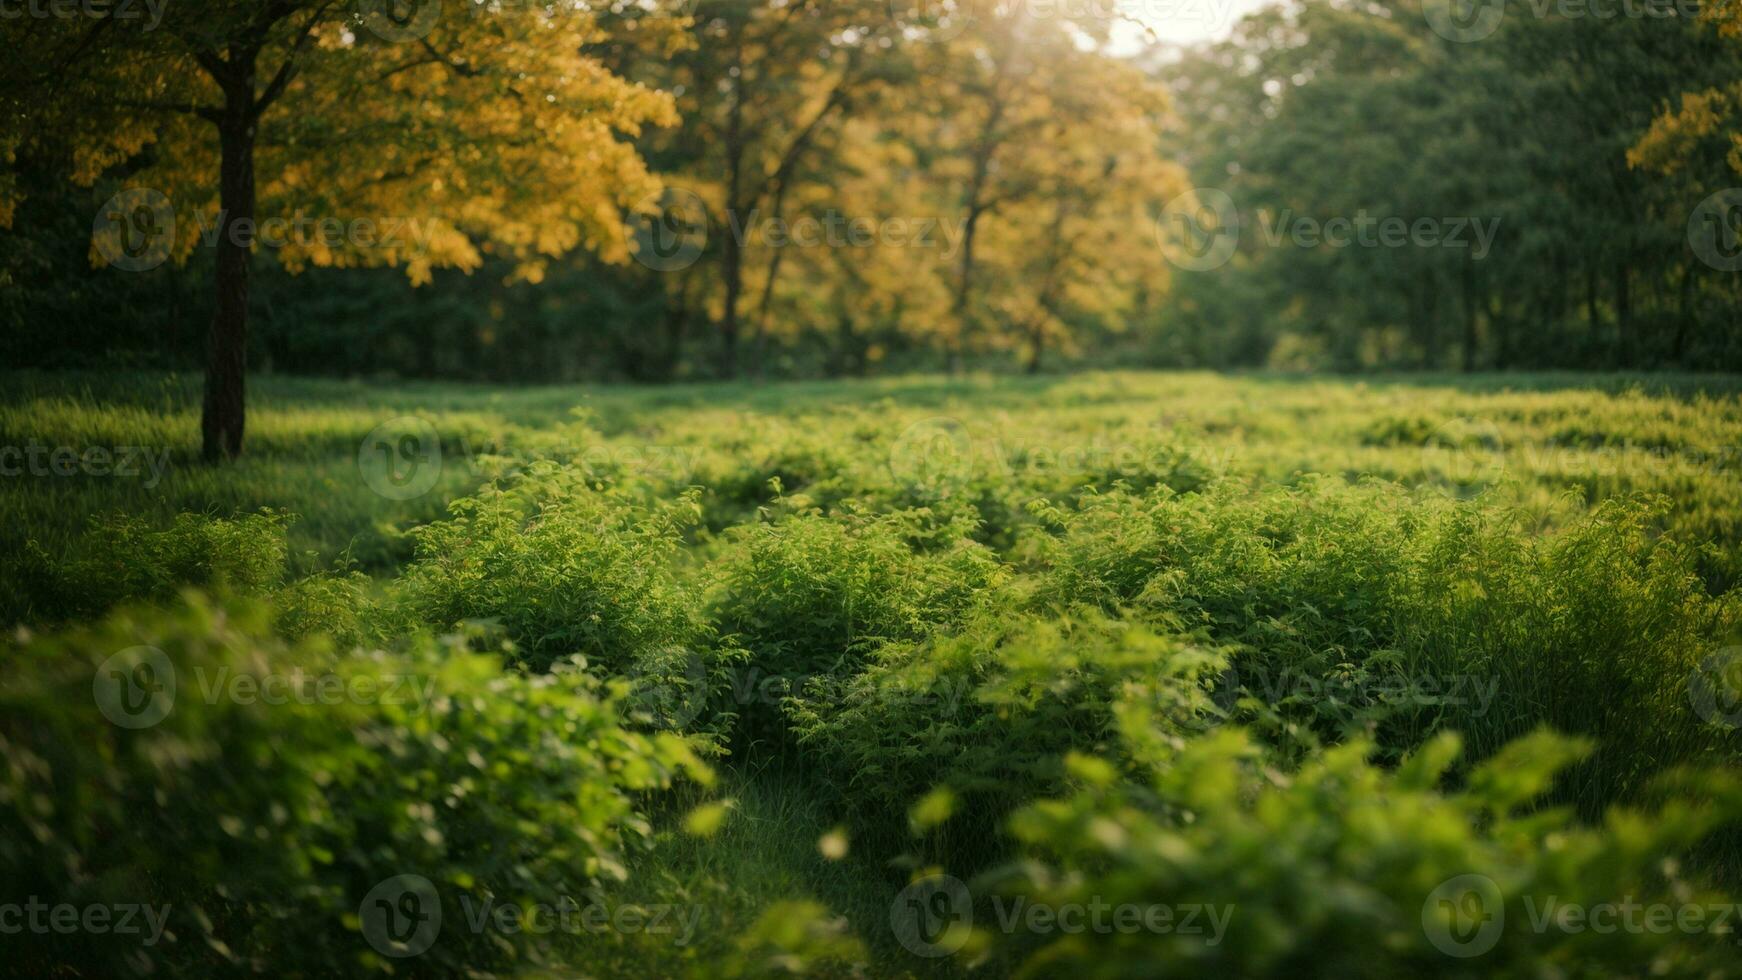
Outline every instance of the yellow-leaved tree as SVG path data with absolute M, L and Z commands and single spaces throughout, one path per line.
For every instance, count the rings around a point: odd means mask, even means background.
M 679 0 L 599 7 L 579 0 L 493 4 L 454 0 L 405 4 L 382 0 L 176 0 L 146 19 L 117 16 L 10 20 L 9 63 L 0 72 L 0 164 L 24 152 L 63 159 L 83 185 L 123 170 L 127 187 L 96 220 L 92 257 L 134 269 L 167 259 L 184 262 L 199 246 L 215 248 L 215 309 L 208 335 L 202 441 L 207 460 L 233 458 L 243 450 L 249 271 L 254 251 L 271 248 L 287 266 L 402 266 L 419 283 L 436 267 L 477 268 L 487 254 L 513 260 L 518 276 L 537 280 L 547 260 L 579 247 L 622 262 L 634 248 L 624 229 L 624 210 L 648 207 L 661 188 L 631 143 L 645 127 L 677 122 L 670 96 L 612 73 L 594 52 L 608 43 L 668 55 L 687 42 Z M 10 223 L 19 186 L 0 170 L 0 223 Z

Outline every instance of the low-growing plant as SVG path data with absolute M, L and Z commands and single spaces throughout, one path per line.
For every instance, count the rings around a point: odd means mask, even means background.
M 417 558 L 405 572 L 400 593 L 414 620 L 446 629 L 466 621 L 493 621 L 516 643 L 526 664 L 538 669 L 577 654 L 611 674 L 629 673 L 639 658 L 670 648 L 698 650 L 708 645 L 707 632 L 696 611 L 696 601 L 674 574 L 673 564 L 685 528 L 699 520 L 698 496 L 692 493 L 667 503 L 645 505 L 619 492 L 595 489 L 579 471 L 541 462 L 518 477 L 451 504 L 451 519 L 416 529 Z
M 227 520 L 184 512 L 160 530 L 144 519 L 120 514 L 92 518 L 84 534 L 62 554 L 51 554 L 34 540 L 0 563 L 0 576 L 11 586 L 0 600 L 0 618 L 12 623 L 57 624 L 79 617 L 95 617 L 129 600 L 167 601 L 185 586 L 257 595 L 276 585 L 286 572 L 288 514 L 264 511 Z
M 166 927 L 147 944 L 137 934 L 36 932 L 7 938 L 8 963 L 47 976 L 70 968 L 86 975 L 207 974 L 339 975 L 373 971 L 453 974 L 541 962 L 543 938 L 527 930 L 504 933 L 471 926 L 476 905 L 584 902 L 589 886 L 622 874 L 623 853 L 646 835 L 636 796 L 683 777 L 711 778 L 682 737 L 637 735 L 621 723 L 627 684 L 603 684 L 576 668 L 538 674 L 503 669 L 500 659 L 422 637 L 397 652 L 334 653 L 325 642 L 284 643 L 272 636 L 264 606 L 212 604 L 195 596 L 167 611 L 123 610 L 92 629 L 27 638 L 0 665 L 0 867 L 10 901 L 77 907 L 140 905 L 163 910 Z
M 1332 749 L 1287 775 L 1268 765 L 1263 750 L 1239 730 L 1225 730 L 1176 748 L 1135 706 L 1125 712 L 1129 754 L 1149 763 L 1145 779 L 1123 781 L 1110 761 L 1085 755 L 1072 758 L 1078 791 L 1029 806 L 1010 822 L 1028 860 L 977 882 L 982 895 L 999 895 L 1000 910 L 975 922 L 1018 975 L 1108 977 L 1198 975 L 1277 977 L 1737 975 L 1735 897 L 1704 887 L 1675 861 L 1715 830 L 1742 820 L 1742 789 L 1731 776 L 1685 774 L 1668 783 L 1649 810 L 1613 809 L 1600 826 L 1581 825 L 1568 810 L 1536 807 L 1558 770 L 1588 752 L 1591 743 L 1540 732 L 1513 743 L 1471 771 L 1463 789 L 1444 794 L 1437 787 L 1461 749 L 1457 737 L 1442 733 L 1392 772 L 1369 763 L 1372 743 L 1357 740 Z M 1100 909 L 1104 929 L 1036 929 L 1017 903 L 1049 909 Z M 1159 927 L 1147 911 L 1158 905 L 1175 914 Z M 1137 909 L 1140 917 L 1114 929 L 1119 909 Z
M 919 552 L 909 543 L 915 526 L 900 516 L 848 515 L 829 518 L 808 514 L 744 528 L 713 572 L 717 592 L 709 598 L 713 621 L 723 635 L 734 636 L 751 654 L 751 665 L 792 685 L 818 674 L 850 675 L 863 665 L 868 651 L 884 641 L 916 640 L 962 623 L 973 611 L 988 607 L 1006 577 L 1003 567 L 985 547 L 966 539 L 959 525 L 948 544 L 934 540 Z

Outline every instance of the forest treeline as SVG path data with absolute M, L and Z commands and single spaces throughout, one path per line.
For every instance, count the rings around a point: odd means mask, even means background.
M 693 0 L 589 9 L 560 84 L 589 71 L 587 95 L 612 105 L 612 142 L 579 135 L 538 160 L 516 158 L 514 128 L 569 125 L 503 106 L 537 95 L 510 87 L 445 106 L 439 79 L 389 125 L 418 128 L 404 139 L 329 124 L 408 64 L 467 80 L 539 52 L 468 53 L 494 13 L 448 9 L 445 21 L 307 27 L 314 47 L 379 49 L 371 66 L 315 104 L 290 81 L 291 117 L 265 135 L 246 356 L 250 370 L 512 381 L 818 376 L 967 367 L 1043 370 L 1072 364 L 1339 369 L 1742 368 L 1742 44 L 1732 6 L 1609 0 L 1468 4 L 1461 0 L 1303 0 L 1241 18 L 1225 40 L 1183 49 L 1130 44 L 1149 8 L 1139 0 L 909 4 L 882 0 Z M 15 93 L 52 101 L 59 81 L 28 58 L 10 71 L 12 128 L 1 127 L 0 358 L 12 366 L 198 366 L 206 360 L 222 224 L 216 177 L 163 186 L 168 140 L 220 142 L 205 128 L 174 134 L 149 113 L 176 107 L 109 78 L 90 82 L 91 100 L 113 91 L 111 112 L 138 105 L 138 133 L 106 116 L 102 139 L 81 131 L 78 100 L 41 117 Z M 143 258 L 118 254 L 103 239 L 106 219 L 147 245 Z M 135 218 L 153 210 L 175 224 L 159 256 Z M 47 28 L 27 18 L 0 24 L 20 46 Z M 566 225 L 540 224 L 539 209 L 567 209 Z M 547 177 L 573 162 L 573 188 Z

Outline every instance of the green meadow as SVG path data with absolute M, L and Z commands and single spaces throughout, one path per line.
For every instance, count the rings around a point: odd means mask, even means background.
M 1742 883 L 1742 383 L 1728 377 L 1532 375 L 1322 377 L 1121 372 L 1024 379 L 968 376 L 755 385 L 517 387 L 254 378 L 246 457 L 221 467 L 199 463 L 197 377 L 10 373 L 0 391 L 0 608 L 10 629 L 0 680 L 0 870 L 43 902 L 166 907 L 157 938 L 30 931 L 7 940 L 19 963 L 75 972 L 613 976 L 1734 975 L 1742 970 L 1733 897 Z

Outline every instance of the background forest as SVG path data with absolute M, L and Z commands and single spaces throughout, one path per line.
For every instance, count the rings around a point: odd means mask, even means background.
M 1742 55 L 1731 10 L 1668 0 L 1468 4 L 1462 0 L 1308 0 L 1267 6 L 1236 21 L 1229 0 L 940 3 L 695 1 L 673 10 L 629 3 L 595 11 L 585 57 L 661 100 L 622 135 L 658 182 L 624 181 L 586 206 L 628 216 L 636 241 L 577 248 L 500 220 L 483 236 L 449 213 L 420 220 L 422 191 L 379 171 L 369 207 L 263 181 L 263 213 L 404 225 L 401 250 L 308 248 L 306 232 L 256 252 L 248 368 L 286 373 L 530 381 L 842 376 L 970 366 L 1038 370 L 1068 365 L 1317 369 L 1723 368 L 1742 367 L 1737 202 Z M 128 151 L 93 161 L 75 139 L 13 138 L 3 184 L 12 226 L 0 233 L 0 361 L 31 367 L 199 367 L 211 313 L 216 199 L 176 199 L 177 254 L 139 271 L 104 268 L 89 231 L 111 197 L 153 171 L 158 122 Z M 1184 47 L 1143 42 L 1168 18 L 1222 22 L 1224 39 Z M 475 193 L 515 195 L 540 185 L 507 164 L 472 172 Z M 344 160 L 404 149 L 398 138 L 352 131 Z M 349 43 L 415 53 L 421 41 L 359 29 Z M 452 117 L 458 137 L 496 125 L 476 105 Z M 1 69 L 16 96 L 40 63 Z

